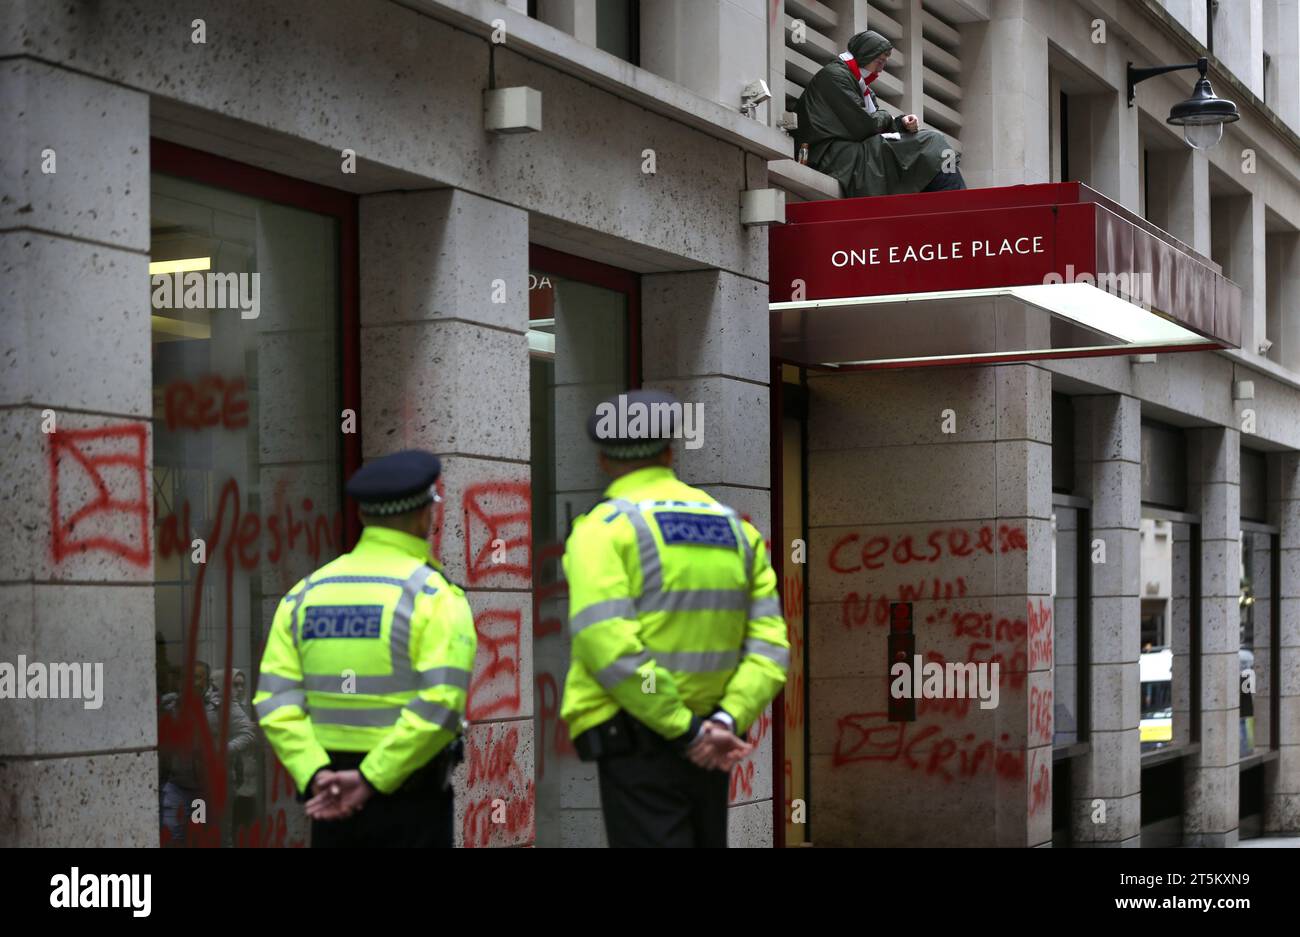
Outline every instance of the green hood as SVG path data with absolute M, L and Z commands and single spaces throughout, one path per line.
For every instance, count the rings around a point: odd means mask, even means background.
M 893 48 L 892 42 L 882 35 L 874 31 L 868 30 L 853 36 L 848 43 L 848 51 L 852 54 L 859 65 L 864 67 L 876 58 Z

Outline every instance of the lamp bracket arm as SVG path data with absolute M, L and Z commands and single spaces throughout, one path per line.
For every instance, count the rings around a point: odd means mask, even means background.
M 1133 107 L 1135 98 L 1135 86 L 1139 83 L 1153 77 L 1171 72 L 1188 69 L 1197 68 L 1203 78 L 1206 74 L 1208 69 L 1208 60 L 1203 57 L 1195 62 L 1160 66 L 1136 67 L 1130 62 L 1127 69 L 1128 99 L 1128 106 Z

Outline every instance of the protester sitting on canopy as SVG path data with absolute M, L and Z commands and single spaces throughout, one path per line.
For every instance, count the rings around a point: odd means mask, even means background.
M 891 41 L 875 31 L 864 31 L 850 38 L 847 51 L 819 70 L 805 89 L 796 106 L 798 121 L 795 138 L 799 144 L 808 144 L 810 166 L 839 180 L 846 198 L 967 188 L 956 164 L 956 152 L 944 134 L 920 128 L 917 115 L 893 116 L 880 105 L 869 85 L 881 74 L 893 48 Z

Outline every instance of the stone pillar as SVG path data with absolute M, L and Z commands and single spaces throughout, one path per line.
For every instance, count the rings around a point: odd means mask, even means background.
M 640 25 L 640 66 L 731 110 L 739 110 L 742 90 L 750 81 L 766 78 L 769 72 L 768 53 L 768 4 L 763 0 L 657 0 L 641 4 Z M 755 116 L 760 123 L 770 123 L 768 117 L 773 101 L 760 106 Z M 777 111 L 784 109 L 784 98 L 775 101 Z
M 1203 45 L 1206 41 L 1206 16 L 1207 8 L 1204 0 L 1159 0 L 1172 16 L 1192 34 Z
M 1050 107 L 1048 97 L 1048 40 L 1023 0 L 995 0 L 989 21 L 962 24 L 962 174 L 973 188 L 1047 182 L 1051 180 L 1050 131 Z
M 1258 98 L 1263 99 L 1263 0 L 1234 0 L 1219 4 L 1213 23 L 1213 52 Z
M 428 448 L 443 457 L 442 496 L 433 542 L 451 580 L 466 587 L 479 635 L 479 650 L 471 686 L 466 763 L 457 771 L 457 840 L 468 846 L 530 844 L 535 838 L 532 643 L 532 567 L 529 378 L 527 332 L 528 217 L 525 211 L 456 189 L 363 196 L 360 209 L 362 440 L 366 459 L 411 447 Z M 492 810 L 497 798 L 505 802 L 504 818 Z
M 92 678 L 77 697 L 0 700 L 0 842 L 12 846 L 157 846 L 159 839 L 155 698 L 149 289 L 149 99 L 141 92 L 19 55 L 0 62 L 0 247 L 0 431 L 5 442 L 0 456 L 0 660 L 11 666 L 75 665 Z
M 810 834 L 816 844 L 888 846 L 1034 846 L 1050 843 L 1052 810 L 1050 374 L 1031 364 L 990 367 L 898 370 L 810 379 L 809 470 Z M 999 663 L 998 702 L 988 709 L 969 697 L 916 700 L 916 721 L 889 721 L 890 664 L 887 643 L 889 602 L 911 601 L 917 652 L 928 662 Z
M 1141 477 L 1140 404 L 1136 398 L 1122 395 L 1075 396 L 1075 475 L 1078 492 L 1092 499 L 1090 553 L 1103 544 L 1105 562 L 1092 565 L 1090 642 L 1087 651 L 1090 674 L 1090 752 L 1073 761 L 1072 840 L 1079 846 L 1140 846 L 1139 636 L 1140 614 L 1139 576 L 1140 566 Z
M 690 450 L 681 442 L 674 443 L 676 471 L 685 482 L 703 488 L 747 517 L 767 539 L 771 537 L 770 484 L 769 335 L 767 325 L 767 284 L 717 269 L 691 272 L 648 275 L 642 278 L 643 385 L 669 390 L 685 403 L 703 404 L 702 446 Z M 772 842 L 772 723 L 769 709 L 750 728 L 749 739 L 757 744 L 754 753 L 733 769 L 729 828 L 732 846 L 770 846 Z
M 1083 181 L 1134 212 L 1142 213 L 1138 193 L 1140 146 L 1138 128 L 1138 107 L 1129 108 L 1123 95 L 1118 92 L 1082 95 L 1071 101 L 1069 134 L 1072 151 L 1070 163 L 1073 168 L 1077 164 L 1089 166 L 1088 177 Z M 1087 154 L 1087 160 L 1076 160 L 1075 149 Z
M 1150 220 L 1207 257 L 1210 253 L 1210 203 L 1208 173 L 1209 162 L 1204 152 L 1185 147 L 1181 150 L 1150 150 L 1146 182 L 1151 213 Z
M 1292 130 L 1300 133 L 1300 0 L 1276 0 L 1276 28 L 1271 68 L 1275 76 L 1277 94 L 1269 99 L 1269 104 Z
M 1248 201 L 1247 217 L 1250 252 L 1247 262 L 1250 274 L 1237 281 L 1246 292 L 1243 298 L 1242 349 L 1249 354 L 1257 354 L 1259 345 L 1267 336 L 1267 288 L 1266 213 L 1265 199 L 1260 195 L 1251 195 Z
M 1280 674 L 1269 674 L 1270 688 L 1278 694 L 1280 720 L 1275 730 L 1279 739 L 1279 759 L 1265 766 L 1265 832 L 1300 834 L 1300 453 L 1287 452 L 1269 455 L 1270 517 L 1276 518 L 1280 528 L 1279 538 L 1281 578 L 1274 585 L 1275 600 L 1281 602 L 1280 643 Z
M 1201 516 L 1200 557 L 1192 556 L 1192 562 L 1201 562 L 1200 700 L 1191 700 L 1200 710 L 1200 751 L 1184 760 L 1185 798 L 1183 824 L 1185 846 L 1233 846 L 1237 845 L 1239 756 L 1238 721 L 1240 681 L 1240 587 L 1241 565 L 1240 524 L 1240 441 L 1237 429 L 1213 427 L 1188 431 L 1189 503 Z
M 538 19 L 573 36 L 580 41 L 595 46 L 597 39 L 597 0 L 538 0 Z
M 1223 266 L 1224 275 L 1240 285 L 1243 291 L 1241 322 L 1241 347 L 1244 353 L 1254 354 L 1265 335 L 1267 320 L 1266 279 L 1267 267 L 1265 204 L 1263 199 L 1249 194 L 1212 197 L 1212 257 Z
M 1292 232 L 1265 233 L 1265 259 L 1266 335 L 1273 343 L 1266 353 L 1268 358 L 1291 370 L 1300 370 L 1300 321 L 1293 312 L 1300 304 L 1300 234 Z
M 901 6 L 894 14 L 903 31 L 903 37 L 899 50 L 905 55 L 905 63 L 902 74 L 903 91 L 902 112 L 924 115 L 924 68 L 923 33 L 922 29 L 923 11 L 921 0 L 902 0 Z

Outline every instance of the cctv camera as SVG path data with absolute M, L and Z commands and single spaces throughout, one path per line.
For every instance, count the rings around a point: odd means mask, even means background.
M 742 94 L 743 103 L 747 106 L 755 106 L 771 99 L 772 95 L 766 82 L 760 79 L 747 84 Z
M 1259 354 L 1266 354 L 1271 348 L 1273 344 L 1271 341 L 1265 338 L 1259 343 L 1258 350 Z
M 753 119 L 759 105 L 771 99 L 770 89 L 764 80 L 756 80 L 746 85 L 742 93 L 742 104 L 740 112 Z

